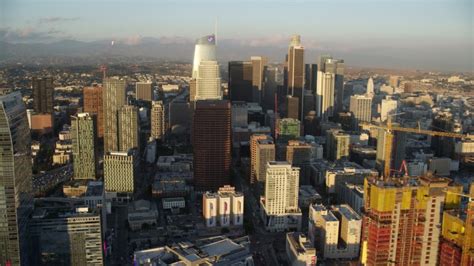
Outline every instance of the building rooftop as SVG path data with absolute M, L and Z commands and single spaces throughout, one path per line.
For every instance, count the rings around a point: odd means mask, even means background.
M 361 218 L 349 205 L 345 204 L 340 204 L 342 205 L 338 205 L 334 208 L 336 209 L 348 220 L 361 220 Z

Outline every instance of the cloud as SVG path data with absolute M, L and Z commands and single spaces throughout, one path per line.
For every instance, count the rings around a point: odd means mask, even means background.
M 38 30 L 32 27 L 25 27 L 23 28 L 18 28 L 14 29 L 8 28 L 0 28 L 0 41 L 5 41 L 13 43 L 38 42 L 48 42 L 57 40 L 64 37 L 63 32 L 54 28 L 50 28 L 49 30 L 43 31 Z
M 79 20 L 79 17 L 66 17 L 52 16 L 50 17 L 43 17 L 38 19 L 38 23 L 41 24 L 59 23 L 63 22 L 74 21 Z

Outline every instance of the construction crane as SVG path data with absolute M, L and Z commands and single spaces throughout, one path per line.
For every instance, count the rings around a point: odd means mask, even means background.
M 385 130 L 386 135 L 385 136 L 384 166 L 383 175 L 385 177 L 389 177 L 391 170 L 392 146 L 393 144 L 394 132 L 404 132 L 425 135 L 454 138 L 461 139 L 469 139 L 473 137 L 473 136 L 456 133 L 450 132 L 442 132 L 438 131 L 424 130 L 420 128 L 409 128 L 393 125 L 392 126 L 391 117 L 389 115 L 386 125 L 377 125 L 369 123 L 362 123 L 361 125 L 364 127 L 375 128 Z

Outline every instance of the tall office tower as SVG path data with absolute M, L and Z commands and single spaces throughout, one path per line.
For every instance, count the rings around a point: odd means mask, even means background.
M 316 107 L 315 96 L 312 91 L 308 90 L 304 90 L 304 95 L 305 93 L 303 101 L 304 102 L 303 107 L 303 112 L 304 116 L 308 115 L 310 112 L 314 112 Z
M 230 61 L 228 64 L 228 88 L 230 97 L 229 98 L 232 102 L 239 101 L 252 102 L 253 98 L 253 78 L 252 80 L 253 73 L 253 69 L 252 62 L 244 61 Z
M 80 113 L 75 116 L 71 117 L 71 128 L 72 146 L 74 173 L 74 179 L 96 179 L 97 163 L 96 130 L 96 122 L 94 117 L 88 113 Z
M 299 98 L 291 96 L 292 95 L 287 95 L 285 99 L 285 104 L 286 116 L 287 118 L 298 119 L 299 115 L 299 109 L 298 111 L 299 105 Z
M 216 52 L 216 44 L 215 35 L 207 35 L 209 36 L 204 36 L 196 40 L 194 55 L 192 73 L 192 78 L 195 79 L 198 77 L 199 67 L 201 61 L 217 61 Z
M 384 99 L 382 99 L 381 105 L 381 109 L 380 113 L 381 121 L 384 122 L 388 119 L 389 116 L 392 116 L 396 114 L 397 112 L 398 106 L 398 102 L 395 100 L 388 98 Z
M 32 80 L 33 100 L 33 104 L 35 113 L 41 114 L 45 113 L 48 114 L 52 114 L 54 111 L 54 91 L 53 80 L 51 77 L 39 78 L 33 77 Z
M 131 149 L 136 149 L 140 155 L 140 135 L 138 107 L 130 105 L 125 105 L 119 110 L 118 121 L 118 131 L 119 147 L 119 151 L 126 152 Z
M 29 216 L 32 210 L 32 204 L 33 200 L 31 178 L 31 164 L 30 135 L 25 107 L 20 92 L 14 92 L 6 95 L 0 95 L 0 189 L 0 196 L 2 203 L 0 206 L 0 211 L 2 214 L 2 221 L 0 224 L 0 264 L 5 265 L 30 265 L 28 262 L 28 251 L 30 250 L 28 242 L 28 226 Z
M 387 265 L 387 263 L 394 263 L 398 265 L 437 265 L 438 254 L 441 230 L 440 226 L 443 206 L 446 200 L 446 191 L 451 179 L 429 176 L 425 176 L 417 178 L 406 177 L 400 178 L 386 178 L 381 181 L 378 177 L 365 179 L 364 190 L 364 205 L 361 262 L 367 265 Z
M 122 106 L 126 104 L 126 81 L 122 79 L 106 78 L 103 83 L 103 94 L 102 101 L 103 99 L 104 122 L 104 152 L 115 151 L 119 150 L 118 129 L 118 112 Z
M 97 137 L 102 138 L 104 134 L 104 128 L 103 95 L 103 87 L 97 84 L 93 84 L 92 86 L 83 88 L 83 111 L 92 115 L 96 115 L 97 129 Z
M 368 80 L 367 84 L 367 88 L 366 93 L 367 95 L 372 96 L 374 95 L 374 82 L 371 76 Z
M 309 217 L 308 234 L 312 244 L 322 253 L 322 257 L 326 259 L 353 259 L 358 257 L 360 249 L 362 219 L 349 205 L 344 204 L 333 206 L 329 209 L 322 205 L 316 204 L 311 204 L 309 210 Z
M 371 122 L 372 118 L 372 97 L 367 95 L 354 95 L 350 97 L 350 112 L 352 112 L 355 119 L 357 125 L 361 122 Z
M 164 106 L 162 101 L 154 101 L 152 102 L 151 115 L 151 137 L 155 139 L 162 140 L 164 136 L 165 132 L 165 113 Z
M 282 119 L 278 119 L 277 122 L 277 129 L 278 133 L 277 136 L 277 140 L 280 142 L 286 142 L 291 139 L 296 139 L 300 137 L 301 135 L 301 128 L 300 121 L 296 119 L 290 118 L 284 118 Z
M 260 200 L 262 220 L 267 231 L 283 231 L 295 229 L 299 232 L 301 229 L 301 211 L 298 206 L 299 188 L 299 168 L 290 166 L 292 165 L 287 162 L 278 162 L 275 161 L 267 163 L 266 172 L 264 195 Z
M 237 101 L 232 103 L 232 108 L 231 112 L 232 116 L 231 120 L 232 128 L 237 127 L 247 127 L 248 125 L 248 107 L 246 102 L 241 101 Z
M 135 150 L 130 150 L 127 152 L 111 152 L 104 155 L 104 184 L 106 193 L 113 195 L 112 198 L 129 200 L 133 194 L 135 187 L 135 180 L 138 170 L 138 165 L 139 161 Z
M 336 129 L 337 130 L 329 130 L 327 137 L 327 159 L 334 161 L 339 160 L 345 158 L 349 158 L 350 148 L 350 135 Z
M 316 91 L 316 109 L 318 117 L 320 117 L 324 120 L 334 116 L 335 112 L 339 112 L 343 110 L 344 84 L 344 67 L 345 69 L 344 61 L 335 59 L 328 55 L 324 55 L 320 57 L 320 62 L 318 66 L 317 84 Z
M 334 114 L 334 110 L 335 94 L 334 90 L 335 86 L 335 73 L 329 73 L 318 71 L 317 85 L 316 98 L 316 108 L 317 116 L 323 121 L 327 121 L 330 116 L 331 118 Z
M 267 58 L 260 56 L 251 56 L 252 72 L 252 102 L 256 102 L 260 104 L 262 103 L 264 83 L 265 79 L 265 70 L 267 62 Z
M 254 183 L 256 179 L 256 181 L 261 182 L 265 182 L 266 168 L 268 162 L 275 160 L 275 144 L 270 136 L 268 136 L 265 138 L 256 140 L 255 151 L 254 154 L 252 149 L 251 160 L 253 164 L 254 162 L 253 168 L 255 176 L 252 180 Z
M 263 107 L 267 110 L 274 110 L 275 108 L 275 94 L 277 93 L 277 89 L 278 85 L 282 82 L 278 79 L 279 71 L 278 67 L 273 67 L 267 66 L 264 71 L 265 71 L 264 77 L 265 77 L 263 96 L 263 100 L 262 107 Z
M 202 61 L 199 65 L 197 78 L 196 79 L 196 93 L 194 101 L 201 100 L 221 100 L 222 96 L 221 83 L 219 66 L 217 61 Z
M 406 146 L 407 134 L 404 132 L 393 132 L 391 157 L 390 169 L 400 169 L 402 162 L 406 156 Z M 387 135 L 386 131 L 383 129 L 378 129 L 377 139 L 376 160 L 376 168 L 379 172 L 383 173 L 385 164 L 385 150 L 387 146 L 385 142 L 389 141 Z M 397 123 L 393 123 L 393 125 L 398 125 Z
M 201 191 L 210 190 L 214 190 L 222 186 L 230 183 L 231 151 L 231 107 L 229 102 L 224 100 L 209 100 L 207 101 L 197 101 L 194 113 L 193 126 L 194 174 L 196 189 Z
M 250 172 L 249 181 L 251 184 L 255 183 L 258 170 L 257 165 L 258 158 L 257 155 L 257 144 L 258 140 L 265 140 L 270 138 L 268 135 L 264 134 L 254 134 L 250 136 L 250 144 L 249 142 L 250 148 Z
M 194 102 L 196 98 L 197 90 L 197 80 L 194 78 L 190 80 L 189 85 L 190 94 L 189 95 L 189 100 L 190 102 Z M 192 104 L 192 109 L 194 109 L 194 104 Z
M 137 100 L 153 101 L 153 91 L 152 82 L 148 81 L 149 82 L 136 82 L 136 85 L 135 96 Z
M 305 64 L 305 89 L 308 90 L 309 90 L 315 93 L 316 91 L 317 79 L 318 65 L 316 64 Z
M 85 207 L 69 208 L 71 207 L 49 207 L 36 209 L 31 221 L 31 225 L 32 242 L 35 248 L 32 251 L 35 265 L 103 265 L 103 253 L 101 223 L 101 216 L 100 211 L 89 209 Z
M 304 59 L 304 48 L 301 44 L 300 37 L 299 35 L 294 35 L 290 43 L 288 51 L 288 67 L 287 78 L 288 82 L 287 86 L 287 93 L 292 96 L 298 98 L 298 118 L 301 122 L 302 118 L 304 88 L 304 74 L 305 70 Z

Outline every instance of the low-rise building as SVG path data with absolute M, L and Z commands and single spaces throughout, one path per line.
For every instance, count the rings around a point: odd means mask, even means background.
M 162 201 L 162 205 L 164 210 L 177 210 L 185 208 L 185 198 L 183 197 L 174 197 L 172 198 L 163 198 Z
M 175 266 L 182 265 L 190 266 L 195 265 L 215 265 L 219 266 L 230 265 L 254 265 L 252 255 L 249 248 L 250 242 L 247 236 L 236 239 L 232 239 L 222 236 L 218 236 L 199 240 L 192 242 L 181 242 L 168 246 L 159 247 L 146 250 L 136 251 L 134 254 L 134 265 L 171 265 Z
M 203 194 L 203 214 L 207 227 L 213 227 L 219 225 L 223 227 L 232 225 L 237 226 L 243 225 L 244 203 L 244 197 L 242 193 L 236 192 L 234 187 L 228 186 L 224 186 L 219 189 L 217 193 L 207 192 Z
M 297 232 L 291 232 L 286 234 L 286 251 L 289 263 L 289 265 L 294 266 L 315 266 L 317 261 L 316 250 L 311 242 L 304 234 Z
M 139 230 L 146 225 L 151 226 L 156 225 L 158 217 L 158 210 L 156 205 L 154 202 L 143 200 L 138 200 L 130 203 L 128 207 L 128 222 L 129 226 L 132 231 Z

